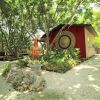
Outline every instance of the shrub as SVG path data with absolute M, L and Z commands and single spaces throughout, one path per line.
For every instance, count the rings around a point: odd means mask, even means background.
M 70 48 L 67 50 L 60 51 L 60 50 L 51 51 L 48 55 L 41 57 L 41 62 L 44 66 L 42 68 L 50 71 L 63 72 L 65 72 L 70 69 L 76 65 L 80 62 L 79 55 L 79 50 L 74 48 Z
M 19 67 L 23 68 L 28 66 L 28 60 L 26 59 L 21 59 L 17 61 L 16 65 Z

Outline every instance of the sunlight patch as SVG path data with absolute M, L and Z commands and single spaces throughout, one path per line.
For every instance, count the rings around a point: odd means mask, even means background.
M 88 75 L 88 80 L 91 81 L 95 81 L 95 78 L 94 80 L 93 75 Z
M 100 87 L 97 85 L 93 84 L 89 86 L 93 87 L 96 91 L 100 92 Z
M 77 83 L 79 84 L 77 84 L 72 87 L 76 88 L 80 88 L 81 84 Z
M 4 95 L 0 94 L 0 98 L 4 97 L 2 96 Z
M 9 96 L 8 95 L 6 100 L 14 100 L 17 95 L 20 94 L 19 92 L 15 91 L 13 92 L 12 92 Z
M 81 70 L 84 69 L 93 69 L 93 71 L 97 71 L 98 69 L 96 67 L 85 65 L 79 65 L 81 66 L 77 67 L 74 68 L 76 72 Z

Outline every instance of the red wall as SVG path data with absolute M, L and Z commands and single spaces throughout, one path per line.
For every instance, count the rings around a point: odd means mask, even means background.
M 81 27 L 77 26 L 73 26 L 69 28 L 68 31 L 72 32 L 74 35 L 76 39 L 76 41 L 75 48 L 79 48 L 80 50 L 80 57 L 82 58 L 86 58 L 86 53 L 85 40 L 85 35 L 84 26 L 79 26 Z
M 85 35 L 84 26 L 72 26 L 68 28 L 67 26 L 64 30 L 69 31 L 73 33 L 76 39 L 76 41 L 75 48 L 79 48 L 80 50 L 80 57 L 82 58 L 86 58 L 86 53 L 85 40 Z M 59 30 L 57 32 L 57 30 L 53 32 L 52 33 L 50 36 L 49 41 L 50 45 L 57 34 Z
M 56 31 L 52 32 L 52 33 L 49 37 L 49 43 L 51 44 L 53 40 L 56 36 L 58 32 L 59 31 Z

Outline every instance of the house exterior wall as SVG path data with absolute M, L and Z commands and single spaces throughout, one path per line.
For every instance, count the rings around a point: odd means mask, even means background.
M 80 50 L 80 58 L 86 58 L 86 53 L 85 40 L 85 34 L 84 27 L 82 26 L 74 26 L 72 27 L 71 27 L 68 29 L 67 30 L 73 33 L 76 39 L 76 41 L 75 48 L 79 48 Z
M 85 38 L 86 50 L 86 56 L 87 58 L 93 56 L 95 54 L 96 54 L 95 48 L 93 46 L 94 42 L 93 44 L 94 40 L 94 35 L 92 34 L 85 28 L 84 31 L 85 29 Z
M 70 31 L 72 34 L 73 32 L 73 34 L 75 37 L 75 42 L 76 40 L 75 47 L 75 48 L 79 48 L 80 50 L 80 58 L 84 58 L 89 57 L 95 54 L 95 50 L 93 46 L 92 47 L 94 36 L 94 35 L 89 32 L 84 26 L 72 26 L 68 28 L 67 26 L 63 31 L 68 31 L 66 32 Z M 51 44 L 54 39 L 57 40 L 55 39 L 58 33 L 58 31 L 54 31 L 49 37 L 49 44 Z M 57 42 L 56 40 L 55 42 Z
M 54 31 L 56 32 L 52 32 L 52 33 L 49 37 L 49 44 L 51 44 L 56 36 L 58 32 L 59 31 Z

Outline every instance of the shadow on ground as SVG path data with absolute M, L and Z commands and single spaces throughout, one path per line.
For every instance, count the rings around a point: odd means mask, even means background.
M 9 84 L 7 84 L 5 80 L 0 76 L 0 100 L 10 100 L 11 97 L 11 100 L 100 100 L 100 55 L 98 55 L 93 57 L 79 65 L 64 74 L 57 73 L 53 72 L 43 71 L 42 74 L 46 80 L 47 82 L 47 87 L 44 91 L 36 93 L 32 92 L 20 93 L 13 90 Z

